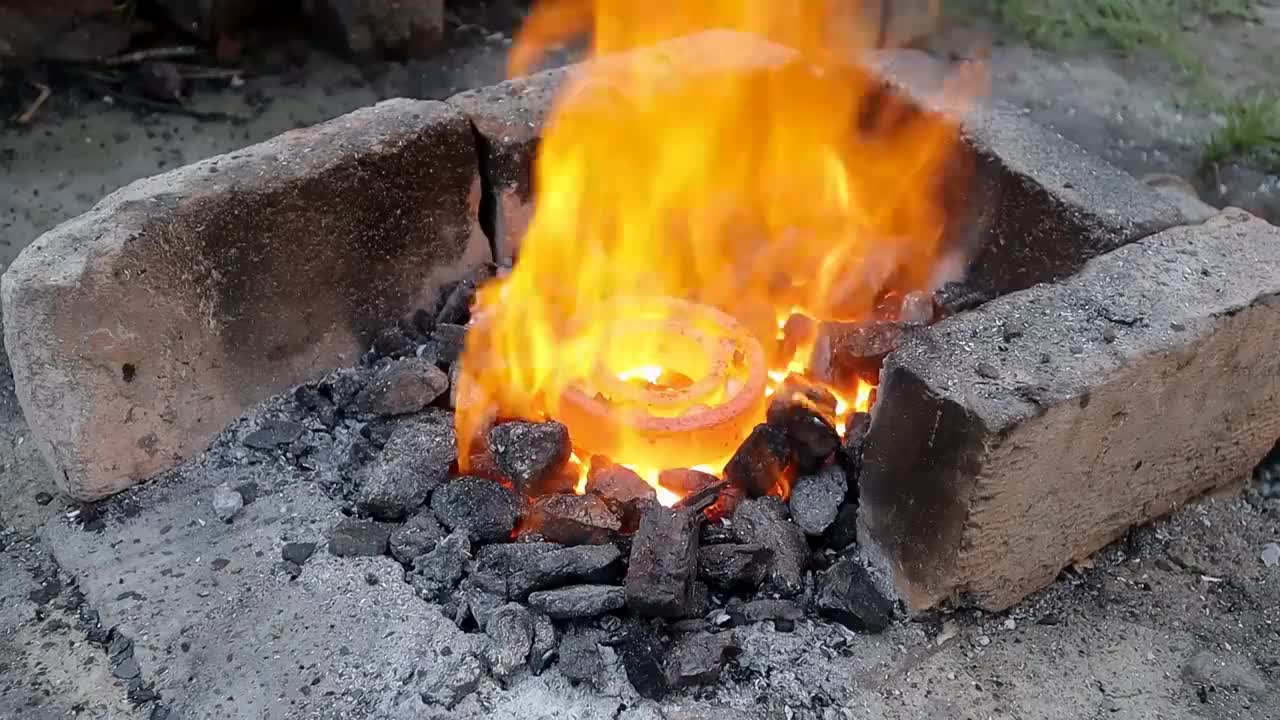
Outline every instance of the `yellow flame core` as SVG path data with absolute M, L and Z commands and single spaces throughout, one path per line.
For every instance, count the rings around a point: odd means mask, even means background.
M 562 91 L 541 141 L 536 170 L 537 207 L 509 276 L 481 287 L 462 363 L 457 419 L 463 463 L 476 433 L 495 417 L 556 418 L 564 391 L 600 375 L 656 383 L 671 368 L 696 379 L 700 361 L 684 358 L 653 334 L 634 331 L 625 297 L 674 297 L 716 307 L 737 319 L 764 343 L 774 344 L 777 319 L 797 310 L 819 320 L 865 319 L 882 293 L 926 288 L 943 249 L 947 180 L 956 178 L 958 124 L 895 100 L 872 74 L 849 60 L 863 34 L 844 32 L 835 48 L 825 1 L 725 0 L 657 4 L 635 0 L 566 0 L 538 4 L 512 54 L 513 70 L 524 71 L 549 46 L 590 29 L 595 55 L 610 55 L 577 68 Z M 654 485 L 665 458 L 643 455 L 612 458 L 640 470 Z M 774 380 L 805 370 L 807 355 L 799 351 L 770 370 Z M 711 28 L 741 31 L 624 52 Z M 840 408 L 866 407 L 865 392 Z

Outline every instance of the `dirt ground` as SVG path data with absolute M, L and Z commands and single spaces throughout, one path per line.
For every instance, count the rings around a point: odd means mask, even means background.
M 1280 718 L 1280 567 L 1268 567 L 1261 558 L 1266 543 L 1280 541 L 1280 500 L 1249 495 L 1210 499 L 1131 535 L 1084 566 L 1064 573 L 1055 585 L 1005 615 L 962 614 L 924 617 L 886 641 L 886 661 L 870 679 L 818 702 L 824 690 L 778 676 L 759 679 L 786 699 L 788 718 Z M 437 97 L 498 80 L 511 27 L 467 27 L 464 41 L 435 60 L 360 69 L 316 52 L 290 73 L 247 77 L 244 86 L 198 97 L 202 104 L 246 115 L 244 122 L 209 121 L 174 115 L 146 115 L 69 91 L 49 101 L 29 126 L 0 128 L 0 270 L 42 231 L 87 209 L 106 193 L 131 181 L 393 96 Z M 0 718 L 130 718 L 147 716 L 128 702 L 123 684 L 110 676 L 104 652 L 89 645 L 78 621 L 74 581 L 58 572 L 41 546 L 39 528 L 66 510 L 28 438 L 5 363 L 0 362 L 0 613 Z M 1108 52 L 1056 54 L 1012 42 L 992 47 L 992 95 L 1025 108 L 1032 117 L 1134 174 L 1165 173 L 1196 177 L 1204 138 L 1221 118 L 1192 102 L 1181 71 L 1156 58 L 1127 58 Z M 1206 26 L 1192 35 L 1215 83 L 1226 89 L 1280 86 L 1280 4 L 1263 5 L 1258 24 L 1231 22 Z M 932 45 L 941 54 L 975 46 L 991 31 L 977 24 L 954 28 Z M 1231 189 L 1199 179 L 1205 198 Z

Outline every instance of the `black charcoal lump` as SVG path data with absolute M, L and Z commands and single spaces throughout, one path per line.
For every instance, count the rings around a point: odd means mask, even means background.
M 431 508 L 443 525 L 451 531 L 465 529 L 473 542 L 481 544 L 498 542 L 509 539 L 519 515 L 520 501 L 506 488 L 494 480 L 470 476 L 463 476 L 449 480 L 435 490 L 431 498 Z
M 561 494 L 540 497 L 531 504 L 528 515 L 528 526 L 543 536 L 547 541 L 571 545 L 597 545 L 606 543 L 621 530 L 621 519 L 600 496 L 592 494 L 579 495 Z
M 356 407 L 359 412 L 387 416 L 409 414 L 425 409 L 448 389 L 448 376 L 434 364 L 423 358 L 412 357 L 393 361 L 377 371 L 373 377 L 356 398 Z
M 699 532 L 698 516 L 693 511 L 652 506 L 642 515 L 638 530 L 632 539 L 629 567 L 625 583 L 627 601 L 632 611 L 641 615 L 672 618 L 685 617 L 692 606 L 693 583 L 696 576 Z
M 526 495 L 537 495 L 546 491 L 544 486 L 556 480 L 569 460 L 571 452 L 568 430 L 563 424 L 556 422 L 529 422 L 518 421 L 498 424 L 491 429 L 488 440 L 489 449 L 502 472 Z
M 531 592 L 560 586 L 575 582 L 600 582 L 612 579 L 614 569 L 620 564 L 621 552 L 614 545 L 582 545 L 556 549 L 532 555 L 528 561 L 510 569 L 506 579 L 507 596 L 514 599 L 523 598 Z
M 372 520 L 353 518 L 343 518 L 331 532 L 328 548 L 331 554 L 340 557 L 363 556 L 378 556 L 387 552 L 390 531 L 387 526 Z
M 484 630 L 490 641 L 486 648 L 486 656 L 492 673 L 499 678 L 506 678 L 511 676 L 526 664 L 534 640 L 534 622 L 529 610 L 520 604 L 509 603 L 498 608 L 489 615 L 484 625 Z
M 528 598 L 529 606 L 544 613 L 553 620 L 565 620 L 594 617 L 622 609 L 626 604 L 626 595 L 622 587 L 602 585 L 575 585 L 557 589 L 541 591 L 530 594 Z
M 848 485 L 844 471 L 839 465 L 830 465 L 814 474 L 802 476 L 795 481 L 790 500 L 790 508 L 793 521 L 807 534 L 813 536 L 821 536 L 834 523 L 848 491 Z
M 769 494 L 780 482 L 784 484 L 790 482 L 795 473 L 795 459 L 786 432 L 782 429 L 766 424 L 757 425 L 724 467 L 724 479 L 744 491 L 752 498 Z
M 420 597 L 433 602 L 443 602 L 448 599 L 463 577 L 470 557 L 471 546 L 466 530 L 458 530 L 441 541 L 429 552 L 415 559 L 413 570 L 408 576 L 410 583 Z
M 785 597 L 793 597 L 802 591 L 804 566 L 808 551 L 808 545 L 800 528 L 788 519 L 785 505 L 775 498 L 765 497 L 745 500 L 738 507 L 733 517 L 733 524 L 738 542 L 770 548 L 773 552 L 765 579 L 765 589 Z
M 728 658 L 742 650 L 730 632 L 719 633 L 699 632 L 687 636 L 679 640 L 672 649 L 665 668 L 668 684 L 673 687 L 683 687 L 713 683 L 717 681 Z
M 389 541 L 390 550 L 393 557 L 403 564 L 411 565 L 416 558 L 432 550 L 447 534 L 430 510 L 422 510 L 392 532 Z
M 383 451 L 356 472 L 356 504 L 361 511 L 379 519 L 391 521 L 400 520 L 411 514 L 426 501 L 429 494 L 447 478 L 450 467 L 457 457 L 457 446 L 453 426 L 447 414 L 437 411 L 427 415 L 424 420 L 398 424 L 386 442 Z
M 773 558 L 773 550 L 760 545 L 728 543 L 701 547 L 699 551 L 699 577 L 709 585 L 725 591 L 753 591 L 763 583 Z
M 891 625 L 893 614 L 893 604 L 881 591 L 865 568 L 853 558 L 846 557 L 838 561 L 818 576 L 815 607 L 823 617 L 839 622 L 854 630 L 874 632 L 879 632 Z

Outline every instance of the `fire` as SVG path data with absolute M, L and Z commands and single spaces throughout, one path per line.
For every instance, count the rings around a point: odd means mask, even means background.
M 874 75 L 852 62 L 871 33 L 833 33 L 828 20 L 828 1 L 720 0 L 655 5 L 634 0 L 564 0 L 538 4 L 512 53 L 513 72 L 529 70 L 549 46 L 590 30 L 593 54 L 611 57 L 585 64 L 568 80 L 541 141 L 536 173 L 537 206 L 512 273 L 481 288 L 462 363 L 457 418 L 461 458 L 470 458 L 469 446 L 494 418 L 556 418 L 568 424 L 581 458 L 600 452 L 639 471 L 670 503 L 678 499 L 655 479 L 662 468 L 708 466 L 716 472 L 763 414 L 767 393 L 790 373 L 804 374 L 812 339 L 782 356 L 773 351 L 780 318 L 855 321 L 868 318 L 884 293 L 930 289 L 946 251 L 946 197 L 960 160 L 957 122 L 914 109 L 888 95 Z M 711 62 L 674 67 L 666 48 L 637 49 L 711 28 L 738 31 L 716 34 Z M 720 422 L 700 440 L 654 427 L 709 425 L 716 407 L 738 401 L 734 422 Z M 770 373 L 755 397 L 740 398 L 751 382 L 751 350 L 764 344 Z M 847 397 L 837 394 L 840 414 L 867 409 L 872 388 L 864 383 Z M 755 60 L 763 38 L 785 47 L 773 61 Z M 726 57 L 751 58 L 759 70 L 746 70 Z

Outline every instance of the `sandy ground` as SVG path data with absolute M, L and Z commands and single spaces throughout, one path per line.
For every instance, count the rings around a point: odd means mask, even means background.
M 795 717 L 980 718 L 1270 718 L 1280 716 L 1280 567 L 1266 567 L 1259 557 L 1266 543 L 1280 540 L 1280 501 L 1248 496 L 1208 501 L 1142 531 L 1100 555 L 1095 567 L 1066 572 L 1055 586 L 1005 616 L 969 615 L 923 619 L 901 633 L 890 663 L 825 709 L 796 690 L 795 678 L 762 678 L 762 688 L 776 688 Z M 93 205 L 101 196 L 134 179 L 245 145 L 392 96 L 438 97 L 499 79 L 507 35 L 473 28 L 469 42 L 433 62 L 362 70 L 318 54 L 289 75 L 249 78 L 244 87 L 197 98 L 203 107 L 219 107 L 250 116 L 244 123 L 211 122 L 176 116 L 141 116 L 99 99 L 56 97 L 29 127 L 0 130 L 0 264 L 5 265 L 41 232 Z M 145 717 L 127 703 L 123 686 L 109 675 L 103 653 L 87 644 L 75 617 L 77 603 L 72 580 L 58 574 L 36 536 L 37 528 L 66 509 L 62 501 L 42 495 L 53 491 L 46 470 L 28 440 L 5 365 L 0 371 L 0 619 L 0 718 Z M 1010 44 L 993 50 L 993 93 L 1131 172 L 1193 173 L 1201 140 L 1216 118 L 1175 101 L 1186 93 L 1174 71 L 1150 61 L 1128 61 L 1102 54 L 1066 58 Z M 1208 36 L 1204 47 L 1218 78 L 1235 88 L 1275 82 L 1280 15 L 1272 5 L 1259 26 L 1234 25 Z M 957 47 L 973 39 L 957 32 Z

